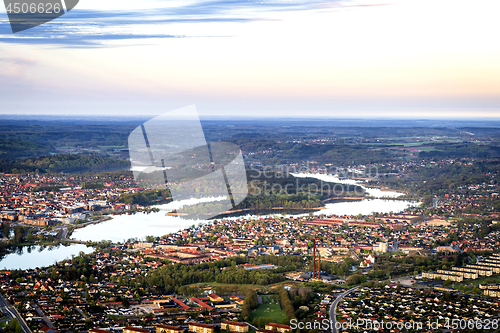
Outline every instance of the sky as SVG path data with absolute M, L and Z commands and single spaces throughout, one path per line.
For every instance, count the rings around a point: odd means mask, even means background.
M 297 0 L 210 0 L 81 0 L 75 8 L 60 18 L 29 30 L 13 34 L 4 7 L 0 6 L 0 114 L 128 115 L 157 115 L 194 103 L 201 114 L 228 117 L 342 117 L 454 118 L 500 117 L 500 45 L 498 41 L 500 1 L 496 0 L 461 1 L 435 0 L 353 0 L 349 1 Z

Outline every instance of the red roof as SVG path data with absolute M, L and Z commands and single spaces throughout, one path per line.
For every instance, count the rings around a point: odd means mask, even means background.
M 227 320 L 229 321 L 223 321 L 222 324 L 226 324 L 238 326 L 243 327 L 245 327 L 250 326 L 248 324 L 240 322 L 233 321 Z
M 172 298 L 172 302 L 173 301 L 179 305 L 181 307 L 186 310 L 190 309 L 190 307 L 186 305 L 186 304 L 175 298 Z
M 132 327 L 128 326 L 130 327 L 125 327 L 123 330 L 123 331 L 128 330 L 137 332 L 142 333 L 150 333 L 150 331 L 149 330 L 136 327 Z
M 215 328 L 215 326 L 207 324 L 198 323 L 190 322 L 189 325 L 192 326 L 196 326 L 206 328 Z
M 161 324 L 156 326 L 158 328 L 162 328 L 166 329 L 179 331 L 183 331 L 183 329 L 181 327 L 177 326 L 173 326 Z
M 213 310 L 213 307 L 210 306 L 206 303 L 195 297 L 192 297 L 189 299 L 196 303 L 201 307 L 209 310 Z
M 268 326 L 268 325 L 274 327 L 280 328 L 291 329 L 291 327 L 287 325 L 275 323 L 269 323 L 265 325 Z

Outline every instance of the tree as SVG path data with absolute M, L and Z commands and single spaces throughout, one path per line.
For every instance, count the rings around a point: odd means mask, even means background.
M 122 304 L 125 308 L 129 308 L 130 304 L 129 300 L 125 298 L 122 300 Z
M 250 317 L 250 312 L 258 307 L 258 298 L 256 292 L 253 290 L 251 290 L 247 292 L 242 308 L 241 316 L 244 318 Z
M 10 238 L 10 225 L 7 223 L 6 222 L 3 226 L 3 233 L 5 238 Z
M 26 241 L 29 243 L 33 243 L 35 240 L 35 236 L 33 235 L 31 230 L 29 230 L 28 235 L 26 238 Z
M 287 290 L 282 286 L 278 289 L 281 305 L 287 316 L 289 320 L 296 318 L 295 314 L 295 310 L 293 305 L 291 301 Z
M 16 225 L 14 228 L 14 243 L 18 244 L 22 242 L 24 238 L 25 234 L 25 228 L 19 225 Z

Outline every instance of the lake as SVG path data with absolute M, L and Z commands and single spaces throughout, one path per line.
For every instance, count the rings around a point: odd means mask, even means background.
M 111 240 L 113 242 L 123 242 L 131 238 L 136 238 L 143 241 L 146 236 L 161 236 L 209 221 L 205 220 L 187 220 L 172 216 L 167 216 L 166 213 L 178 208 L 184 204 L 195 203 L 195 199 L 154 206 L 161 210 L 155 213 L 137 213 L 133 215 L 115 215 L 111 220 L 77 229 L 73 233 L 71 238 L 78 240 L 91 241 Z M 315 175 L 297 174 L 296 177 L 313 177 L 325 181 L 349 184 L 356 184 L 362 186 L 370 196 L 377 197 L 377 199 L 367 199 L 345 202 L 338 202 L 325 204 L 325 209 L 312 213 L 316 216 L 323 214 L 328 215 L 334 214 L 339 215 L 368 215 L 375 212 L 379 213 L 400 212 L 411 206 L 417 206 L 419 202 L 404 200 L 392 200 L 387 198 L 395 198 L 404 194 L 391 191 L 382 191 L 378 189 L 368 188 L 356 181 L 347 179 L 341 180 L 334 176 L 328 175 Z M 47 266 L 59 261 L 70 258 L 80 252 L 90 253 L 94 250 L 81 244 L 73 244 L 68 246 L 61 246 L 50 249 L 37 246 L 32 247 L 31 253 L 25 247 L 22 253 L 14 253 L 6 255 L 0 262 L 0 268 L 13 269 L 24 269 Z M 257 215 L 244 215 L 237 217 L 251 219 Z M 307 213 L 288 215 L 289 216 L 307 216 Z
M 72 244 L 67 246 L 62 245 L 54 246 L 38 246 L 24 247 L 13 253 L 7 254 L 0 262 L 0 269 L 7 269 L 11 270 L 20 269 L 27 269 L 39 267 L 46 267 L 65 259 L 70 259 L 72 255 L 77 256 L 82 251 L 87 254 L 93 252 L 93 247 L 88 247 L 82 244 Z
M 101 223 L 90 225 L 83 228 L 76 229 L 71 236 L 72 239 L 87 241 L 93 241 L 110 240 L 113 242 L 123 242 L 131 238 L 143 239 L 147 236 L 162 236 L 169 233 L 176 232 L 182 229 L 191 227 L 194 223 L 196 225 L 207 222 L 206 220 L 187 220 L 174 216 L 166 216 L 166 213 L 178 208 L 184 204 L 198 202 L 194 200 L 184 200 L 179 202 L 173 202 L 161 205 L 155 205 L 154 207 L 159 208 L 160 212 L 146 213 L 137 213 L 133 215 L 115 215 L 111 220 Z
M 121 215 L 113 216 L 113 219 L 102 223 L 91 225 L 75 230 L 71 237 L 76 240 L 93 241 L 110 240 L 114 242 L 123 242 L 131 238 L 145 239 L 146 236 L 162 236 L 166 234 L 176 232 L 182 229 L 188 228 L 194 224 L 204 223 L 208 220 L 186 220 L 173 216 L 166 216 L 167 213 L 187 202 L 182 201 L 161 205 L 154 206 L 160 209 L 160 212 L 147 214 L 143 213 L 137 213 L 134 215 Z M 404 210 L 409 207 L 418 205 L 419 203 L 415 201 L 383 199 L 364 199 L 360 200 L 347 202 L 338 202 L 325 204 L 325 209 L 312 213 L 317 216 L 322 214 L 327 215 L 335 214 L 338 215 L 368 215 L 374 212 L 380 213 L 399 212 Z M 381 191 L 387 197 L 395 197 L 403 195 L 402 193 Z M 238 217 L 228 217 L 228 219 L 243 218 L 251 219 L 256 216 L 243 214 Z M 286 215 L 289 216 L 307 216 L 309 213 Z M 373 196 L 378 192 L 373 191 L 369 194 Z M 259 218 L 268 215 L 257 215 Z
M 339 179 L 337 175 L 322 174 L 302 173 L 291 173 L 294 177 L 301 178 L 314 178 L 326 182 L 330 182 L 344 184 L 357 185 L 363 188 L 367 192 L 369 196 L 376 198 L 396 198 L 405 194 L 403 193 L 392 191 L 381 190 L 377 188 L 366 187 L 362 182 L 350 179 Z
M 365 215 L 369 215 L 373 213 L 386 213 L 393 212 L 395 213 L 403 211 L 409 207 L 415 207 L 421 203 L 415 201 L 399 200 L 377 199 L 364 199 L 358 201 L 344 202 L 330 203 L 325 205 L 325 209 L 315 212 L 314 215 L 333 215 L 331 214 L 340 215 L 356 215 L 360 214 Z

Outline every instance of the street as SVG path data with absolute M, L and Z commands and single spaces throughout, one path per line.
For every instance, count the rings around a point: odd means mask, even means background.
M 330 313 L 330 321 L 331 325 L 332 333 L 336 333 L 338 332 L 336 326 L 336 309 L 338 304 L 345 296 L 359 288 L 359 286 L 352 288 L 341 294 L 335 299 L 330 308 L 329 315 Z
M 16 309 L 11 308 L 1 294 L 0 295 L 0 310 L 6 314 L 12 319 L 12 318 L 16 318 L 19 322 L 20 323 L 24 333 L 32 333 L 32 331 L 28 328 L 26 324 L 19 314 Z

